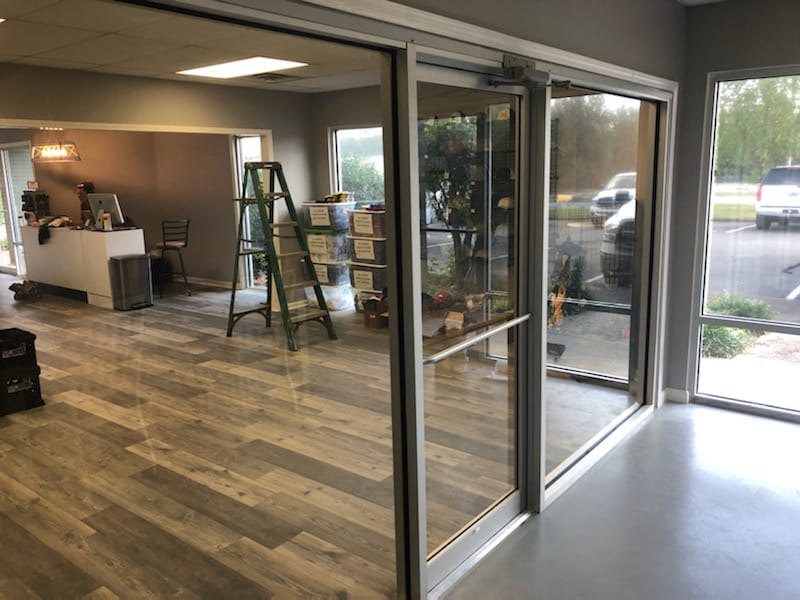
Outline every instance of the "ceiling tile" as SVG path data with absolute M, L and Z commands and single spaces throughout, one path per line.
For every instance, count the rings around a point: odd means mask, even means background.
M 199 18 L 172 15 L 168 15 L 159 20 L 143 25 L 130 28 L 124 32 L 128 35 L 190 45 L 206 45 L 208 42 L 227 39 L 234 39 L 248 28 Z
M 130 68 L 165 74 L 173 74 L 180 70 L 184 70 L 232 60 L 240 57 L 236 54 L 223 52 L 207 48 L 192 46 L 183 46 L 168 52 L 163 52 L 156 54 L 152 54 L 118 62 L 114 64 L 122 69 Z
M 97 64 L 91 63 L 68 61 L 61 59 L 51 59 L 35 57 L 23 57 L 13 62 L 21 64 L 25 64 L 33 66 L 57 68 L 62 69 L 87 70 L 97 67 Z
M 39 25 L 11 19 L 4 23 L 0 24 L 0 54 L 31 55 L 61 47 L 69 44 L 86 40 L 97 36 L 97 33 L 83 30 L 45 25 Z
M 309 92 L 373 85 L 378 82 L 379 53 L 365 49 L 284 33 L 225 23 L 184 15 L 172 14 L 122 3 L 99 0 L 0 0 L 0 17 L 20 13 L 20 18 L 10 17 L 0 27 L 0 62 L 12 62 L 57 68 L 86 70 L 94 72 L 197 82 L 216 85 Z M 232 80 L 216 80 L 178 76 L 175 71 L 259 55 L 307 62 L 310 66 L 284 73 L 297 78 L 279 83 L 247 78 Z
M 92 62 L 106 65 L 143 56 L 156 54 L 176 49 L 175 44 L 126 36 L 119 34 L 104 34 L 99 37 L 62 47 L 54 51 L 43 52 L 38 55 L 45 58 L 51 57 L 80 62 Z
M 57 25 L 101 32 L 116 32 L 146 23 L 165 18 L 163 12 L 120 4 L 113 2 L 98 2 L 94 0 L 63 0 L 44 9 L 25 14 L 22 20 L 43 24 Z

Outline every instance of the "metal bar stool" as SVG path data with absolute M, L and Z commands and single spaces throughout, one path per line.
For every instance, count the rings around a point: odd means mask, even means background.
M 162 242 L 156 246 L 161 252 L 162 259 L 166 260 L 166 253 L 172 251 L 177 253 L 180 265 L 180 271 L 177 271 L 168 273 L 162 272 L 159 277 L 159 297 L 163 296 L 163 281 L 177 277 L 183 277 L 186 295 L 191 295 L 191 291 L 189 287 L 182 254 L 182 250 L 188 246 L 188 238 L 190 219 L 181 219 L 179 220 L 162 220 Z

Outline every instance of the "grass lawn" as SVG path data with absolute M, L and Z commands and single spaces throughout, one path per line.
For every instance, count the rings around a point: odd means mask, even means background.
M 755 220 L 755 206 L 751 204 L 732 203 L 728 204 L 718 202 L 713 205 L 713 210 L 712 219 L 716 221 L 751 221 Z
M 588 220 L 590 217 L 590 211 L 589 207 L 585 205 L 571 206 L 567 203 L 552 204 L 551 202 L 549 214 L 550 219 L 563 220 Z

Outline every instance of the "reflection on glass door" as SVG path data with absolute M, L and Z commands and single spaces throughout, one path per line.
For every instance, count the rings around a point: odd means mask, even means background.
M 605 430 L 629 413 L 640 401 L 629 390 L 631 363 L 636 360 L 636 299 L 642 278 L 637 276 L 637 210 L 642 210 L 642 199 L 637 199 L 637 170 L 640 142 L 641 101 L 615 95 L 575 89 L 554 90 L 551 105 L 551 176 L 549 217 L 547 350 L 548 372 L 546 384 L 546 470 L 549 481 L 562 472 L 598 440 Z
M 418 87 L 420 189 L 423 292 L 422 296 L 424 372 L 426 497 L 427 501 L 427 548 L 430 558 L 518 490 L 517 463 L 516 326 L 521 319 L 516 310 L 517 277 L 515 255 L 516 208 L 518 200 L 518 99 L 516 95 L 421 82 Z
M 721 81 L 717 85 L 712 176 L 707 206 L 707 235 L 697 393 L 800 412 L 800 401 L 796 389 L 796 376 L 800 368 L 800 162 L 800 116 L 800 75 Z
M 0 229 L 0 271 L 14 274 L 23 273 L 25 269 L 21 237 L 19 219 L 22 214 L 22 192 L 28 188 L 28 182 L 34 180 L 33 168 L 30 156 L 30 146 L 27 142 L 23 144 L 11 144 L 0 147 L 0 196 L 2 196 L 2 205 Z

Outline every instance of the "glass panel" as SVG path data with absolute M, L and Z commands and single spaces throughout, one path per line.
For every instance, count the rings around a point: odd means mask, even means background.
M 551 106 L 551 196 L 550 200 L 548 269 L 549 275 L 547 336 L 548 376 L 545 388 L 547 407 L 547 473 L 551 476 L 638 401 L 627 389 L 631 359 L 632 301 L 634 292 L 634 260 L 636 249 L 636 187 L 641 101 L 615 95 L 573 89 L 555 91 Z M 608 381 L 618 382 L 617 388 L 608 387 Z
M 236 175 L 241 178 L 244 168 L 244 163 L 262 161 L 261 136 L 244 136 L 237 138 L 237 155 L 239 163 Z M 260 254 L 245 256 L 246 266 L 247 287 L 265 286 L 266 282 L 266 258 Z M 259 213 L 255 204 L 247 207 L 245 225 L 245 235 L 250 239 L 257 241 L 259 237 L 264 237 L 260 234 L 262 230 Z M 247 195 L 252 193 L 249 189 Z M 238 182 L 241 189 L 242 183 Z
M 704 314 L 748 318 L 756 321 L 800 324 L 800 165 L 794 165 L 800 144 L 798 106 L 800 102 L 800 77 L 771 77 L 718 83 L 713 165 L 708 211 L 708 241 L 705 262 Z M 703 329 L 698 384 L 699 393 L 798 410 L 797 395 L 791 393 L 800 357 L 796 335 L 763 332 L 757 325 L 746 330 L 729 327 L 705 325 Z
M 794 165 L 800 146 L 800 118 L 797 107 L 800 102 L 800 77 L 777 77 L 719 83 L 714 162 L 710 201 L 704 306 L 706 314 L 743 316 L 764 320 L 800 324 L 800 211 L 800 165 Z
M 340 191 L 347 191 L 352 193 L 355 200 L 360 203 L 384 203 L 385 192 L 384 188 L 382 132 L 382 127 L 341 129 L 335 130 L 336 157 L 336 189 Z
M 517 200 L 517 97 L 499 93 L 422 83 L 419 87 L 419 144 L 423 299 L 423 347 L 427 357 L 471 338 L 513 317 L 516 282 L 514 251 L 515 211 Z M 515 365 L 513 329 L 497 333 L 424 370 L 425 391 L 428 552 L 434 553 L 517 487 Z
M 2 195 L 2 210 L 0 216 L 0 268 L 10 272 L 17 272 L 16 267 L 24 268 L 18 219 L 22 212 L 22 192 L 28 188 L 28 182 L 34 179 L 33 169 L 30 157 L 30 147 L 26 144 L 22 146 L 17 146 L 6 148 L 0 151 L 1 169 L 3 180 L 0 184 L 0 195 Z
M 800 411 L 800 397 L 793 382 L 800 371 L 800 336 L 780 333 L 767 333 L 730 327 L 705 325 L 702 331 L 702 352 L 699 365 L 698 392 L 743 401 Z

